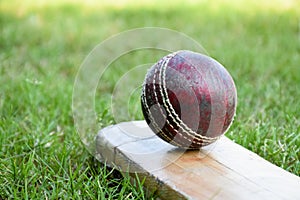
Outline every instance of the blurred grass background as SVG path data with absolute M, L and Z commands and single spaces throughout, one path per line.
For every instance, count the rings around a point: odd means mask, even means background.
M 140 183 L 135 188 L 128 178 L 123 178 L 112 171 L 99 164 L 85 149 L 76 133 L 72 116 L 72 91 L 77 71 L 84 58 L 94 46 L 114 34 L 133 28 L 155 26 L 173 29 L 185 33 L 203 45 L 210 55 L 224 65 L 234 78 L 238 91 L 238 106 L 236 119 L 226 136 L 275 164 L 299 176 L 300 172 L 300 56 L 300 2 L 295 0 L 238 1 L 234 0 L 218 1 L 185 1 L 177 0 L 170 3 L 166 1 L 118 1 L 114 4 L 107 1 L 33 1 L 1 0 L 0 5 L 0 137 L 0 198 L 33 199 L 47 198 L 132 199 L 146 199 Z M 107 101 L 115 83 L 120 74 L 111 70 L 108 74 L 107 88 L 96 93 L 96 107 L 100 127 L 115 123 Z M 128 59 L 122 59 L 112 65 L 116 67 L 122 66 L 126 72 L 126 66 L 134 66 L 155 61 L 165 53 L 159 52 L 152 56 L 142 52 L 138 52 Z M 142 119 L 138 108 L 132 107 L 132 119 Z

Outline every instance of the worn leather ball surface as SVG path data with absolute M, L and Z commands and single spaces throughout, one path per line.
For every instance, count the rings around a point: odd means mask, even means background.
M 182 50 L 168 55 L 164 57 L 155 64 L 148 70 L 143 86 L 141 97 L 142 110 L 146 121 L 150 128 L 162 139 L 176 146 L 188 149 L 198 149 L 215 141 L 226 132 L 233 120 L 236 111 L 237 97 L 236 87 L 232 78 L 226 69 L 219 63 L 215 60 L 205 55 L 185 50 Z

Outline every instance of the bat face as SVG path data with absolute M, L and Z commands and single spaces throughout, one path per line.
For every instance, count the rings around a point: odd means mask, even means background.
M 231 76 L 223 66 L 213 59 L 207 56 L 189 51 L 178 51 L 164 57 L 153 66 L 151 67 L 146 76 L 141 97 L 142 110 L 146 121 L 151 129 L 162 139 L 174 145 L 188 149 L 198 149 L 215 141 L 228 129 L 233 120 L 236 109 L 237 95 L 235 85 Z
M 147 188 L 147 191 L 155 192 L 160 199 L 220 199 L 224 200 L 239 199 L 300 199 L 300 178 L 272 164 L 260 157 L 256 154 L 229 140 L 226 136 L 222 137 L 212 145 L 205 146 L 199 150 L 187 151 L 176 147 L 167 143 L 155 136 L 148 126 L 145 121 L 132 121 L 118 124 L 100 130 L 96 138 L 97 152 L 100 160 L 105 161 L 108 165 L 113 166 L 121 171 L 130 173 L 134 179 L 137 174 L 140 180 L 145 180 L 143 187 Z

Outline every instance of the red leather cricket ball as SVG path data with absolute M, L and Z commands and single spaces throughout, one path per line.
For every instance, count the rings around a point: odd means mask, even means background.
M 172 53 L 164 57 L 151 67 L 147 73 L 143 86 L 141 97 L 142 111 L 145 119 L 150 128 L 163 140 L 176 146 L 188 149 L 198 149 L 214 142 L 223 134 L 228 130 L 233 120 L 236 111 L 237 99 L 237 94 L 235 85 L 231 76 L 225 68 L 215 60 L 205 55 L 185 50 Z

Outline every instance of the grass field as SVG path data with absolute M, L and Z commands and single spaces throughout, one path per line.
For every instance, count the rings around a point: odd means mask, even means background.
M 50 1 L 17 1 L 1 0 L 0 5 L 0 132 L 0 199 L 146 199 L 142 186 L 142 182 L 134 183 L 98 163 L 87 151 L 77 135 L 72 114 L 72 89 L 80 64 L 95 45 L 114 34 L 133 28 L 155 26 L 173 29 L 185 33 L 203 45 L 209 54 L 225 66 L 234 78 L 238 91 L 238 107 L 235 121 L 226 135 L 238 143 L 288 171 L 300 176 L 300 3 L 296 1 L 220 1 L 188 1 L 188 3 L 178 0 L 171 4 L 160 1 L 150 1 L 143 3 L 127 3 L 123 1 L 117 4 L 89 2 L 83 3 L 68 1 Z M 96 109 L 100 128 L 116 122 L 106 102 L 119 75 L 112 70 L 108 75 L 107 85 L 96 93 Z M 164 53 L 159 51 L 152 57 L 142 52 L 138 52 L 128 59 L 124 58 L 112 65 L 125 67 L 153 62 Z M 142 115 L 132 103 L 132 119 L 141 119 Z

